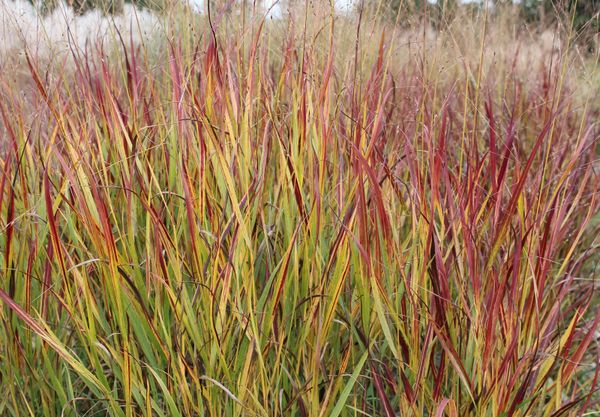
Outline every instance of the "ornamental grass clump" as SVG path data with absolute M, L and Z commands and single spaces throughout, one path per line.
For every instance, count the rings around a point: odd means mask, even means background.
M 147 10 L 137 9 L 130 5 L 126 5 L 122 13 L 116 16 L 105 16 L 98 10 L 89 11 L 83 15 L 76 14 L 73 9 L 62 3 L 49 14 L 40 15 L 34 6 L 22 0 L 0 0 L 0 69 L 16 70 L 7 66 L 18 58 L 21 58 L 21 67 L 27 68 L 24 56 L 25 50 L 36 57 L 39 66 L 53 63 L 60 66 L 71 60 L 72 49 L 80 50 L 101 45 L 108 48 L 120 34 L 126 39 L 133 38 L 134 45 L 139 45 L 143 42 L 151 42 L 156 35 L 161 33 L 162 26 L 158 15 Z
M 99 43 L 70 50 L 68 67 L 49 66 L 29 48 L 24 48 L 26 76 L 16 85 L 8 71 L 0 71 L 0 389 L 0 416 L 266 416 L 427 416 L 446 417 L 583 416 L 598 410 L 599 309 L 595 275 L 598 258 L 598 105 L 583 69 L 570 52 L 568 30 L 558 48 L 519 70 L 519 47 L 510 55 L 488 54 L 496 41 L 487 35 L 494 22 L 482 15 L 476 50 L 462 50 L 459 33 L 423 32 L 414 42 L 402 42 L 403 33 L 368 15 L 299 14 L 266 21 L 260 13 L 215 11 L 202 17 L 187 11 L 164 17 L 164 32 L 150 43 L 115 31 L 112 50 Z

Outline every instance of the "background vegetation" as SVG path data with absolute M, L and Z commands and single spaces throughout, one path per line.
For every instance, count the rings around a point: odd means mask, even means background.
M 74 25 L 111 22 L 100 13 L 74 19 L 64 42 L 54 46 L 60 24 L 44 28 L 46 37 L 26 38 L 4 53 L 0 73 L 0 387 L 0 416 L 169 416 L 312 416 L 522 417 L 592 416 L 599 410 L 600 316 L 597 275 L 599 238 L 598 147 L 598 55 L 581 55 L 574 43 L 578 33 L 568 19 L 553 31 L 525 32 L 514 16 L 459 8 L 435 29 L 420 18 L 401 26 L 378 6 L 355 14 L 335 15 L 328 3 L 294 4 L 282 19 L 265 19 L 265 9 L 217 4 L 208 16 L 178 5 L 168 8 L 148 27 L 134 9 L 123 6 L 129 22 L 110 25 L 101 39 L 88 36 Z

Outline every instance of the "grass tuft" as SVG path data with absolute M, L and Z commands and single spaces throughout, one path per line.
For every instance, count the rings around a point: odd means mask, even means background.
M 533 51 L 528 35 L 501 30 L 506 23 L 485 14 L 449 22 L 445 31 L 422 26 L 406 31 L 366 13 L 337 15 L 309 8 L 281 19 L 265 20 L 263 11 L 215 9 L 207 17 L 181 7 L 160 16 L 158 35 L 146 40 L 113 24 L 110 37 L 71 45 L 61 61 L 50 61 L 24 41 L 22 58 L 8 59 L 0 71 L 0 387 L 0 416 L 324 416 L 547 417 L 592 415 L 598 408 L 600 310 L 596 288 L 598 252 L 598 106 L 592 77 L 570 46 L 570 32 L 556 32 L 553 45 L 523 59 L 523 50 Z

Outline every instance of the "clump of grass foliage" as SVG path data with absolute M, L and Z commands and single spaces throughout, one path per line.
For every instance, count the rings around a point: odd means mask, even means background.
M 139 43 L 115 30 L 112 41 L 73 43 L 68 54 L 49 61 L 24 45 L 19 78 L 7 58 L 0 72 L 0 416 L 268 416 L 558 417 L 592 415 L 598 408 L 599 312 L 595 265 L 598 259 L 598 104 L 594 82 L 572 52 L 568 24 L 556 34 L 556 46 L 523 63 L 520 53 L 532 43 L 483 11 L 466 22 L 459 15 L 442 30 L 427 30 L 426 22 L 410 31 L 368 12 L 340 15 L 323 5 L 298 8 L 281 19 L 265 19 L 260 9 L 216 8 L 207 16 L 179 7 L 162 15 L 161 35 Z M 494 53 L 504 41 L 516 46 L 510 52 Z

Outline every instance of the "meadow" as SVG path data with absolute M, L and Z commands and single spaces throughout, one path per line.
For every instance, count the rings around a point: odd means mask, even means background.
M 341 14 L 328 1 L 300 2 L 275 19 L 253 2 L 215 2 L 201 14 L 180 3 L 155 12 L 125 5 L 123 13 L 111 17 L 98 10 L 79 16 L 63 4 L 41 18 L 29 4 L 0 0 L 0 377 L 0 417 L 190 417 L 194 416 L 405 417 L 579 417 L 600 415 L 599 179 L 600 54 L 582 47 L 569 15 L 551 27 L 528 27 L 510 10 L 462 7 L 432 24 L 427 11 L 408 20 L 402 9 L 390 17 L 382 1 Z

